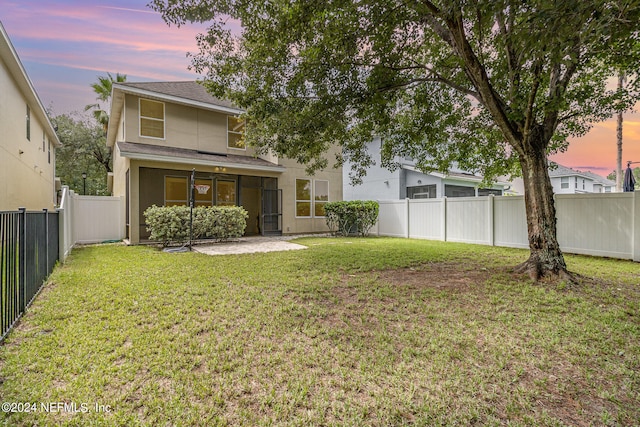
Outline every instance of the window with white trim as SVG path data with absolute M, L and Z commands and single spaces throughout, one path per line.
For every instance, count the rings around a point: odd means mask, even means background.
M 328 202 L 329 198 L 329 181 L 325 180 L 314 180 L 314 217 L 324 217 L 325 215 L 324 205 Z
M 296 179 L 296 217 L 311 217 L 311 195 L 312 191 L 310 179 Z
M 27 104 L 26 109 L 26 137 L 30 142 L 31 130 L 31 115 L 30 108 Z
M 307 217 L 305 218 L 317 217 L 321 218 L 325 216 L 324 206 L 329 200 L 329 180 L 313 180 L 304 178 L 302 179 L 296 179 L 296 197 L 295 201 L 296 209 L 296 217 Z
M 228 120 L 227 119 L 228 131 L 227 146 L 228 148 L 244 150 L 246 149 L 245 141 L 244 139 L 245 121 L 235 116 L 227 116 Z
M 164 103 L 140 98 L 139 101 L 139 113 L 140 135 L 142 137 L 161 139 L 165 139 L 165 118 Z
M 561 188 L 564 189 L 568 189 L 569 187 L 569 177 L 561 177 Z

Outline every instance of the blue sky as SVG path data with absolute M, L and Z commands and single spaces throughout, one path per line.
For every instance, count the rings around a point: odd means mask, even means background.
M 146 7 L 148 0 L 60 0 L 56 1 L 34 0 L 1 0 L 0 18 L 45 107 L 51 107 L 54 114 L 84 110 L 84 106 L 95 102 L 95 97 L 89 85 L 108 72 L 126 74 L 129 81 L 174 81 L 193 80 L 200 77 L 187 69 L 190 63 L 186 52 L 197 52 L 196 35 L 207 30 L 205 25 L 187 25 L 179 28 L 167 26 L 158 14 Z M 605 176 L 615 168 L 616 150 L 616 124 L 614 119 L 596 125 L 586 137 L 573 140 L 567 152 L 554 156 L 553 160 L 573 168 L 592 171 Z M 640 161 L 640 114 L 630 113 L 625 116 L 623 160 Z
M 108 72 L 126 74 L 129 81 L 170 80 L 193 80 L 198 76 L 187 69 L 190 62 L 185 53 L 197 51 L 195 36 L 206 29 L 204 25 L 190 25 L 179 28 L 167 26 L 158 14 L 146 7 L 147 0 L 63 1 L 3 0 L 0 18 L 44 105 L 53 108 L 55 114 L 74 111 L 82 111 L 84 106 L 94 102 L 94 96 L 89 85 L 96 81 L 97 75 L 104 75 Z

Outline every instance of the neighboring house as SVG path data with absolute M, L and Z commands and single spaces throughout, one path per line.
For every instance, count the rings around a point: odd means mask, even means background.
M 505 182 L 499 182 L 488 188 L 480 187 L 483 177 L 460 170 L 453 169 L 446 174 L 436 172 L 424 173 L 418 170 L 412 160 L 404 159 L 400 161 L 401 167 L 394 171 L 390 171 L 381 166 L 381 152 L 382 142 L 380 137 L 376 137 L 368 145 L 367 149 L 375 161 L 375 165 L 368 168 L 362 184 L 358 185 L 350 185 L 349 178 L 350 166 L 347 162 L 343 168 L 344 200 L 386 200 L 430 198 L 453 197 L 466 197 L 483 196 L 491 194 L 502 195 L 510 188 L 509 184 Z
M 588 193 L 615 192 L 615 183 L 590 172 L 583 172 L 552 162 L 550 162 L 549 174 L 554 193 L 559 194 L 577 194 Z
M 55 148 L 61 145 L 53 127 L 39 98 L 4 28 L 0 22 L 0 206 L 0 210 L 15 210 L 21 206 L 30 210 L 51 209 L 55 207 L 56 201 L 55 174 Z
M 148 238 L 143 212 L 152 205 L 186 205 L 188 201 L 188 183 L 192 168 L 196 169 L 196 185 L 207 186 L 205 194 L 196 193 L 196 205 L 242 205 L 249 213 L 246 235 L 320 232 L 327 231 L 323 205 L 328 201 L 342 200 L 342 168 L 330 168 L 310 176 L 305 171 L 305 167 L 292 160 L 280 158 L 274 155 L 259 155 L 250 147 L 245 147 L 243 136 L 244 124 L 238 117 L 243 112 L 226 101 L 213 98 L 200 83 L 192 82 L 155 82 L 114 84 L 107 144 L 114 151 L 113 194 L 124 197 L 128 240 L 134 244 Z
M 593 193 L 605 193 L 616 192 L 616 183 L 613 181 L 588 171 L 581 173 L 593 179 Z

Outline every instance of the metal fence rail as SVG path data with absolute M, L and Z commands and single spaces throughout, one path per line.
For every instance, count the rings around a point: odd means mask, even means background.
M 16 212 L 0 212 L 0 344 L 34 299 L 46 279 L 53 269 L 59 257 L 59 238 L 58 213 L 45 211 L 28 212 L 23 208 Z

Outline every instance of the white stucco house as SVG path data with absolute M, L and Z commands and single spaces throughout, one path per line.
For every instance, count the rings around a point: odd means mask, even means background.
M 351 166 L 347 161 L 343 168 L 343 194 L 344 200 L 386 200 L 431 198 L 450 197 L 468 197 L 493 195 L 502 195 L 510 189 L 510 183 L 499 181 L 489 188 L 480 187 L 483 177 L 462 170 L 452 169 L 446 174 L 435 172 L 425 173 L 418 170 L 411 159 L 400 159 L 401 167 L 394 171 L 381 167 L 381 138 L 376 136 L 367 148 L 375 161 L 375 165 L 369 167 L 361 185 L 351 185 L 349 177 Z

